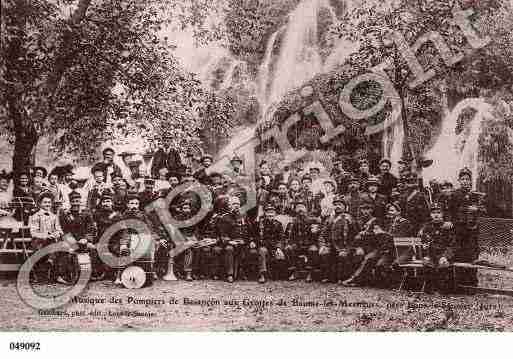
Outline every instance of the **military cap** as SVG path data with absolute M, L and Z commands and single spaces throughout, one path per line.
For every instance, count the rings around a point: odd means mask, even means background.
M 204 154 L 201 158 L 201 160 L 202 162 L 207 159 L 211 159 L 209 160 L 213 161 L 213 156 L 212 156 L 209 154 Z
M 47 168 L 45 168 L 41 166 L 37 166 L 33 168 L 33 171 L 34 175 L 37 171 L 41 171 L 42 173 L 42 177 L 45 178 L 46 178 L 46 177 L 48 173 L 46 169 Z
M 338 196 L 334 196 L 334 198 L 332 200 L 332 204 L 338 203 L 342 203 L 342 204 L 346 205 L 346 203 L 344 197 L 342 196 L 336 195 Z
M 360 159 L 358 162 L 360 166 L 364 164 L 367 164 L 368 166 L 368 160 L 366 159 Z
M 264 210 L 265 211 L 276 210 L 275 206 L 270 203 L 269 203 L 265 205 Z
M 470 176 L 468 177 L 472 178 L 472 172 L 468 167 L 464 167 L 459 171 L 458 178 L 459 179 L 463 176 Z
M 230 162 L 238 162 L 242 164 L 243 162 L 241 158 L 236 154 L 233 154 L 235 155 L 231 158 Z
M 93 165 L 91 169 L 91 173 L 94 174 L 96 172 L 102 172 L 102 173 L 104 172 L 104 168 L 102 164 L 100 163 L 96 163 L 98 164 Z
M 114 171 L 111 175 L 111 179 L 119 178 L 123 178 L 123 175 L 118 171 Z
M 388 163 L 388 164 L 391 168 L 392 164 L 392 163 L 390 159 L 386 158 L 382 158 L 379 163 L 379 165 L 383 164 L 384 163 Z
M 109 152 L 111 152 L 113 154 L 115 153 L 114 149 L 110 147 L 106 147 L 102 152 L 103 156 L 104 155 Z
M 209 176 L 210 178 L 214 178 L 217 177 L 222 178 L 222 174 L 218 172 L 211 172 Z
M 74 190 L 70 192 L 68 196 L 69 200 L 72 201 L 76 199 L 81 199 L 82 197 L 80 193 Z
M 391 202 L 387 204 L 386 208 L 387 212 L 391 207 L 394 207 L 397 211 L 401 212 L 402 210 L 398 202 L 394 201 L 396 202 Z
M 433 211 L 441 211 L 442 209 L 441 205 L 439 203 L 435 202 L 433 202 L 430 207 L 430 210 Z
M 135 189 L 130 189 L 127 193 L 127 194 L 126 198 L 127 202 L 134 199 L 140 199 L 139 194 Z
M 155 185 L 155 179 L 149 177 L 145 177 L 144 182 L 145 185 L 151 186 Z
M 312 181 L 312 177 L 310 175 L 306 174 L 302 177 L 301 181 L 304 181 L 306 179 Z
M 49 191 L 44 191 L 39 195 L 38 199 L 38 203 L 40 203 L 44 198 L 48 198 L 53 201 L 54 199 L 54 198 L 53 194 Z
M 10 173 L 8 173 L 4 170 L 3 169 L 0 173 L 0 179 L 8 180 L 8 181 L 12 178 L 12 174 Z
M 113 195 L 112 191 L 109 190 L 111 189 L 105 189 L 102 193 L 102 194 L 100 198 L 100 202 L 101 202 L 108 199 L 113 200 Z
M 306 202 L 302 199 L 297 199 L 294 203 L 294 207 L 297 207 L 298 205 L 302 205 L 306 206 Z
M 379 178 L 375 176 L 370 176 L 366 181 L 366 186 L 368 186 L 372 184 L 379 186 L 380 182 Z
M 309 168 L 309 171 L 315 171 L 319 173 L 320 173 L 320 168 L 317 166 L 313 166 Z
M 128 162 L 128 166 L 131 168 L 135 168 L 139 167 L 142 163 L 142 160 L 133 160 Z

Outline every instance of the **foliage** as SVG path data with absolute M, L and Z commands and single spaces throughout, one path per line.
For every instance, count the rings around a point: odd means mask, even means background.
M 87 157 L 93 156 L 96 148 L 106 139 L 118 139 L 137 134 L 158 140 L 165 134 L 170 134 L 176 139 L 175 146 L 186 144 L 193 146 L 200 143 L 199 132 L 214 115 L 210 112 L 204 120 L 200 119 L 199 113 L 205 113 L 212 99 L 202 88 L 194 76 L 182 69 L 172 54 L 173 47 L 158 35 L 170 21 L 163 10 L 166 4 L 171 5 L 172 1 L 136 0 L 118 0 L 96 1 L 87 0 L 23 1 L 7 0 L 2 2 L 2 55 L 0 61 L 0 82 L 5 90 L 0 96 L 0 127 L 11 135 L 15 146 L 13 159 L 14 169 L 29 164 L 31 152 L 40 137 L 51 135 L 56 149 Z M 229 111 L 215 118 L 223 124 Z

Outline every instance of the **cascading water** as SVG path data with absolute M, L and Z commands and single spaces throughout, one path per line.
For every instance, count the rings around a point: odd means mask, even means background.
M 272 116 L 272 104 L 281 100 L 286 93 L 304 83 L 323 71 L 323 64 L 318 45 L 318 14 L 321 9 L 328 9 L 334 17 L 335 13 L 327 0 L 302 0 L 293 12 L 289 14 L 287 25 L 271 35 L 267 44 L 263 62 L 259 69 L 258 78 L 258 98 L 261 110 L 261 120 Z M 251 139 L 254 134 L 255 126 L 242 129 L 235 133 L 232 140 L 220 153 L 220 157 L 233 155 L 236 149 Z M 278 54 L 276 63 L 274 54 L 277 40 L 282 31 L 285 31 Z
M 472 170 L 473 174 L 474 188 L 478 177 L 478 142 L 482 127 L 483 120 L 492 117 L 492 106 L 484 101 L 482 98 L 472 98 L 464 100 L 457 104 L 453 110 L 442 123 L 442 130 L 434 146 L 426 153 L 426 158 L 433 160 L 433 165 L 424 170 L 423 175 L 426 180 L 435 179 L 441 180 L 444 179 L 450 180 L 453 184 L 457 182 L 457 175 L 460 168 L 467 167 Z M 458 124 L 458 120 L 463 110 L 469 108 L 475 109 L 477 112 L 460 133 L 456 134 L 456 128 Z

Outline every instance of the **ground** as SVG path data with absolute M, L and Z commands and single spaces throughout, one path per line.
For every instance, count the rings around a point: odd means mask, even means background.
M 104 304 L 73 303 L 59 309 L 61 315 L 44 315 L 21 301 L 17 293 L 15 279 L 0 280 L 0 328 L 4 331 L 116 331 L 120 330 L 139 331 L 434 331 L 438 330 L 451 331 L 467 330 L 494 331 L 513 331 L 513 297 L 486 294 L 449 296 L 421 294 L 403 291 L 368 288 L 346 288 L 331 284 L 295 282 L 269 282 L 263 285 L 248 281 L 231 284 L 222 281 L 168 282 L 157 281 L 153 286 L 137 290 L 130 290 L 116 287 L 110 282 L 92 282 L 80 297 L 84 298 L 106 300 Z M 136 300 L 163 300 L 165 304 L 128 304 L 129 296 Z M 211 300 L 210 305 L 184 304 L 184 298 L 195 300 Z M 122 311 L 137 312 L 147 316 L 114 316 L 108 314 Z M 46 292 L 63 289 L 55 286 L 46 286 L 41 289 Z M 122 300 L 123 304 L 109 304 L 111 297 Z M 280 298 L 286 301 L 287 305 L 279 305 Z M 294 299 L 300 301 L 302 305 L 293 305 Z M 178 304 L 169 304 L 174 297 Z M 489 280 L 481 275 L 481 282 Z

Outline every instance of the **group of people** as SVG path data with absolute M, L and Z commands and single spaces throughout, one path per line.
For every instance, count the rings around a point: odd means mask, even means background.
M 248 202 L 248 174 L 244 172 L 244 161 L 236 155 L 230 160 L 231 167 L 222 173 L 212 171 L 213 157 L 207 154 L 202 156 L 196 169 L 185 165 L 176 151 L 168 150 L 155 154 L 149 176 L 140 175 L 140 160 L 128 164 L 130 175 L 128 179 L 114 162 L 115 152 L 111 147 L 103 150 L 103 160 L 91 167 L 91 178 L 82 182 L 74 178 L 72 166 L 48 171 L 40 166 L 21 171 L 12 176 L 4 172 L 0 176 L 0 214 L 14 217 L 30 227 L 33 249 L 39 249 L 58 240 L 68 240 L 90 254 L 96 280 L 109 277 L 116 282 L 120 282 L 119 271 L 107 268 L 98 257 L 98 241 L 112 224 L 125 219 L 140 219 L 149 224 L 157 240 L 151 254 L 156 263 L 163 263 L 162 279 L 167 280 L 175 279 L 175 274 L 187 281 L 207 278 L 229 282 L 252 277 L 260 283 L 275 279 L 335 282 L 345 286 L 379 285 L 391 287 L 398 278 L 399 266 L 416 258 L 424 264 L 429 288 L 449 291 L 452 281 L 450 267 L 452 262 L 472 262 L 478 259 L 479 218 L 485 211 L 483 195 L 472 190 L 472 172 L 465 167 L 459 171 L 457 189 L 448 181 L 424 186 L 408 160 L 399 161 L 397 178 L 390 171 L 393 164 L 387 158 L 379 161 L 379 173 L 371 174 L 365 158 L 354 167 L 342 158 L 334 159 L 331 172 L 312 162 L 306 169 L 304 163 L 293 164 L 280 171 L 272 170 L 272 164 L 264 160 L 260 162 L 255 176 L 256 205 L 246 211 L 241 211 Z M 145 210 L 152 201 L 165 197 L 180 185 L 180 193 L 170 202 L 169 209 L 175 219 L 185 221 L 194 217 L 201 209 L 202 201 L 195 188 L 200 184 L 209 190 L 213 204 L 201 219 L 179 230 L 188 243 L 187 249 L 175 258 L 173 254 L 175 244 L 156 214 Z M 45 258 L 47 266 L 39 265 L 35 278 L 50 265 L 57 281 L 68 284 L 72 253 Z M 109 243 L 109 250 L 116 256 L 129 256 L 134 231 L 125 229 L 113 236 Z M 394 249 L 394 237 L 421 237 L 422 255 L 411 249 L 398 255 Z M 477 285 L 477 276 L 474 270 L 464 270 L 458 279 L 468 285 Z

